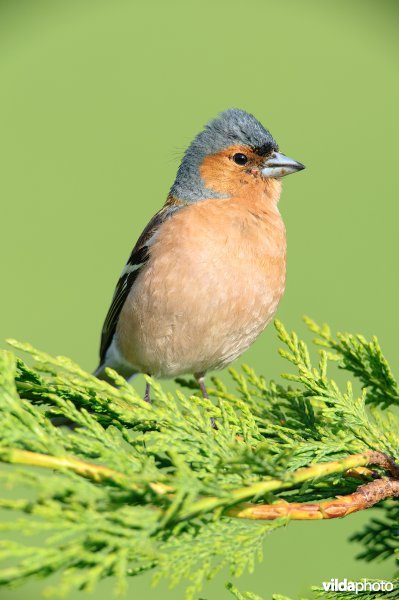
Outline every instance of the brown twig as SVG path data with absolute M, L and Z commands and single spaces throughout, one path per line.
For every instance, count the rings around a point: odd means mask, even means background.
M 367 464 L 381 467 L 395 479 L 399 479 L 399 466 L 392 457 L 382 452 L 376 451 L 368 451 L 369 461 Z
M 384 499 L 395 497 L 399 497 L 399 480 L 391 478 L 382 478 L 361 486 L 352 494 L 345 496 L 340 496 L 335 499 L 323 501 L 319 503 L 289 503 L 285 501 L 280 501 L 273 504 L 260 504 L 242 503 L 228 510 L 225 514 L 232 517 L 261 520 L 271 520 L 284 517 L 290 520 L 313 520 L 341 518 L 355 512 L 369 508 Z

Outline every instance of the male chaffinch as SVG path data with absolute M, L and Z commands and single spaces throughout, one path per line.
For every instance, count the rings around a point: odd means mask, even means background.
M 174 377 L 182 374 L 193 373 L 206 397 L 204 376 L 207 371 L 224 368 L 246 350 L 272 319 L 285 288 L 286 252 L 285 228 L 277 206 L 281 190 L 281 177 L 305 168 L 302 164 L 282 154 L 271 134 L 252 115 L 237 109 L 229 109 L 220 114 L 197 135 L 185 153 L 164 206 L 150 221 L 139 238 L 119 279 L 102 331 L 99 366 L 95 372 L 98 377 L 106 379 L 105 367 L 111 367 L 127 378 L 140 371 L 155 377 Z M 144 399 L 150 401 L 148 384 Z

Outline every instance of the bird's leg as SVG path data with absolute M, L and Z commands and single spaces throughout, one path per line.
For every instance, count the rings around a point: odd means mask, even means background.
M 144 397 L 144 401 L 145 401 L 150 404 L 152 403 L 150 395 L 150 392 L 151 388 L 149 383 L 147 381 L 146 384 Z
M 209 396 L 205 385 L 204 374 L 202 373 L 200 374 L 194 374 L 194 376 L 200 388 L 203 398 L 209 399 Z
M 209 396 L 206 387 L 204 377 L 204 373 L 200 373 L 198 374 L 194 374 L 194 376 L 200 388 L 203 398 L 208 399 L 209 399 Z M 211 425 L 213 429 L 217 429 L 217 426 L 214 417 L 211 417 Z

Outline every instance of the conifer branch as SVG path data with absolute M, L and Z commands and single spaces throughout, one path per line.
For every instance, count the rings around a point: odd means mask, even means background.
M 115 387 L 98 380 L 65 357 L 50 357 L 27 344 L 11 343 L 20 351 L 28 353 L 33 364 L 28 364 L 10 352 L 0 351 L 0 483 L 0 533 L 9 532 L 0 541 L 0 585 L 23 584 L 32 577 L 46 577 L 55 572 L 62 576 L 56 592 L 63 596 L 73 589 L 92 590 L 104 577 L 115 576 L 119 590 L 124 590 L 127 578 L 152 569 L 157 580 L 166 576 L 172 584 L 187 581 L 186 598 L 198 596 L 203 581 L 228 566 L 235 575 L 253 567 L 261 552 L 265 535 L 294 518 L 308 519 L 341 517 L 378 503 L 381 519 L 372 519 L 355 538 L 364 545 L 363 559 L 388 558 L 398 549 L 399 502 L 387 499 L 398 496 L 399 417 L 388 408 L 399 403 L 397 384 L 375 338 L 370 343 L 358 336 L 332 337 L 327 328 L 309 324 L 324 344 L 318 363 L 312 360 L 307 345 L 277 322 L 276 327 L 284 347 L 280 354 L 289 362 L 291 371 L 284 375 L 287 385 L 268 382 L 245 365 L 242 372 L 230 370 L 234 385 L 229 387 L 214 377 L 210 400 L 201 398 L 193 381 L 179 380 L 181 387 L 173 394 L 165 393 L 157 382 L 152 381 L 154 404 L 148 405 L 131 386 L 114 373 Z M 351 381 L 339 387 L 328 372 L 331 361 L 360 381 L 364 392 L 356 397 Z M 76 424 L 73 430 L 53 426 L 53 419 L 60 415 Z M 13 531 L 28 536 L 19 541 L 11 539 Z M 33 542 L 32 533 L 42 536 L 42 543 Z M 217 420 L 217 430 L 211 428 L 210 416 Z M 9 512 L 13 518 L 6 521 L 4 513 Z M 358 487 L 360 477 L 368 483 Z
M 287 489 L 304 482 L 318 479 L 333 474 L 344 473 L 350 469 L 369 465 L 380 466 L 394 477 L 399 477 L 399 467 L 392 458 L 381 452 L 375 451 L 366 451 L 366 452 L 347 457 L 339 461 L 317 464 L 286 474 L 285 479 L 273 479 L 259 482 L 254 485 L 232 491 L 229 498 L 210 497 L 201 499 L 180 515 L 181 519 L 192 518 L 199 514 L 238 502 L 253 497 L 259 498 L 270 492 Z M 303 505 L 296 503 L 290 504 L 285 502 L 273 511 L 273 505 L 240 505 L 227 511 L 227 515 L 233 517 L 259 519 L 274 519 L 280 516 L 288 516 L 292 519 L 305 519 L 308 513 L 310 518 L 331 518 L 329 514 L 333 515 L 335 506 L 338 512 L 340 506 L 347 506 L 347 510 L 336 516 L 342 516 L 372 506 L 383 498 L 394 497 L 398 490 L 394 478 L 387 480 L 380 480 L 380 482 L 391 481 L 393 486 L 385 488 L 385 497 L 380 489 L 381 497 L 368 506 L 367 497 L 372 489 L 374 497 L 378 497 L 376 482 L 372 482 L 368 485 L 373 487 L 361 486 L 356 493 L 339 501 L 335 500 L 317 505 Z M 309 506 L 308 511 L 305 506 Z M 321 516 L 311 516 L 317 514 Z
M 354 493 L 331 500 L 324 501 L 317 503 L 290 503 L 283 500 L 272 504 L 241 504 L 228 510 L 226 514 L 229 516 L 247 519 L 264 520 L 271 520 L 283 517 L 289 520 L 315 520 L 347 517 L 349 514 L 369 508 L 381 501 L 390 498 L 399 497 L 399 481 L 392 478 L 385 478 L 373 481 L 360 487 Z
M 52 456 L 35 452 L 6 448 L 0 449 L 0 462 L 38 467 L 56 470 L 69 470 L 96 483 L 100 483 L 105 482 L 117 485 L 132 491 L 143 491 L 143 487 L 131 480 L 122 473 L 116 471 L 105 466 L 94 464 L 77 459 L 71 456 Z M 150 482 L 149 485 L 153 490 L 160 494 L 164 494 L 169 492 L 173 489 L 160 483 L 154 483 Z
M 268 520 L 284 517 L 291 519 L 321 519 L 343 517 L 351 513 L 368 508 L 384 499 L 397 496 L 399 492 L 399 482 L 392 478 L 390 479 L 380 479 L 358 488 L 354 494 L 316 504 L 280 502 L 273 505 L 241 503 L 225 512 L 228 517 Z M 179 520 L 187 520 L 222 507 L 228 506 L 252 497 L 260 498 L 269 492 L 286 489 L 307 481 L 317 479 L 333 474 L 344 473 L 349 470 L 368 465 L 380 466 L 394 477 L 399 477 L 399 467 L 390 456 L 375 451 L 369 451 L 348 457 L 339 461 L 317 464 L 288 473 L 285 480 L 280 479 L 261 481 L 245 488 L 233 490 L 228 498 L 209 497 L 200 499 L 179 516 Z M 138 485 L 123 474 L 103 466 L 76 459 L 70 456 L 57 457 L 28 451 L 4 448 L 0 452 L 0 461 L 13 464 L 26 465 L 58 470 L 69 470 L 96 483 L 107 482 L 129 490 L 144 492 L 143 487 Z M 158 494 L 168 494 L 173 500 L 173 488 L 158 482 L 149 482 L 149 487 Z

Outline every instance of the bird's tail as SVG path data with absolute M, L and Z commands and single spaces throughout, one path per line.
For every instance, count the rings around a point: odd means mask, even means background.
M 94 376 L 101 380 L 106 381 L 112 385 L 114 385 L 114 381 L 106 372 L 106 368 L 109 367 L 116 371 L 127 380 L 129 380 L 139 373 L 135 370 L 125 366 L 109 364 L 105 363 L 100 363 L 99 365 L 93 373 Z
M 93 375 L 99 379 L 100 379 L 104 380 L 107 376 L 105 372 L 106 365 L 101 363 L 100 363 L 97 368 L 93 371 Z

